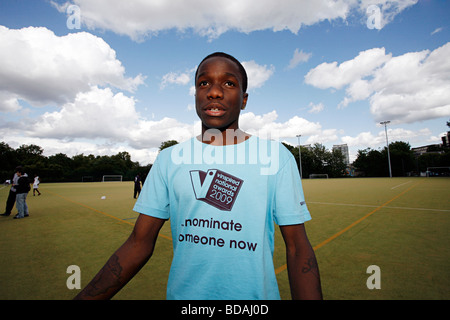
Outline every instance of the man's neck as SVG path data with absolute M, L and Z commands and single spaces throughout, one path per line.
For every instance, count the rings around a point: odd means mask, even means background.
M 239 129 L 228 129 L 224 130 L 214 129 L 206 129 L 202 128 L 202 135 L 196 138 L 203 143 L 217 146 L 232 145 L 238 144 L 243 142 L 250 138 L 251 135 Z

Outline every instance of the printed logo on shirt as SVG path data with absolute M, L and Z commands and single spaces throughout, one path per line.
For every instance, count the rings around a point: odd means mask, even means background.
M 206 172 L 197 170 L 190 171 L 190 175 L 194 193 L 197 200 L 203 201 L 221 210 L 231 211 L 235 201 L 243 182 L 244 181 L 223 171 L 216 169 L 210 169 Z

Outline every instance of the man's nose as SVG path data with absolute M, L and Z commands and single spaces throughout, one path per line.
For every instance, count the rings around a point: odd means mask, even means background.
M 223 90 L 219 84 L 212 84 L 208 92 L 208 98 L 211 99 L 222 99 L 223 97 Z

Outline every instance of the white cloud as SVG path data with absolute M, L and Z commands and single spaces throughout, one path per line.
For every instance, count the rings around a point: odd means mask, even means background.
M 40 106 L 48 104 L 62 104 L 74 99 L 78 92 L 87 91 L 92 86 L 98 85 L 105 86 L 111 86 L 132 92 L 143 82 L 144 78 L 141 74 L 133 78 L 125 78 L 125 70 L 121 63 L 116 57 L 115 51 L 102 39 L 86 32 L 74 33 L 59 37 L 55 35 L 52 31 L 42 27 L 38 28 L 31 27 L 15 30 L 0 26 L 0 111 L 8 111 L 17 110 L 19 99 L 24 100 L 35 106 Z
M 190 86 L 189 91 L 189 96 L 190 96 L 194 97 L 195 95 L 196 90 L 194 85 L 192 86 Z
M 352 162 L 356 159 L 357 151 L 369 148 L 377 150 L 386 146 L 386 139 L 384 127 L 379 132 L 373 133 L 369 131 L 359 133 L 355 136 L 346 135 L 341 137 L 341 142 L 348 145 L 350 154 L 350 161 Z M 433 136 L 431 130 L 427 128 L 424 128 L 416 130 L 410 130 L 402 128 L 388 128 L 388 138 L 390 143 L 397 141 L 403 141 L 409 143 L 413 147 L 421 146 L 425 143 L 434 144 L 440 143 L 440 138 Z
M 135 100 L 120 93 L 114 94 L 110 88 L 101 89 L 97 87 L 92 87 L 90 91 L 78 93 L 74 101 L 64 104 L 59 111 L 45 113 L 36 120 L 30 132 L 31 136 L 50 138 L 59 138 L 63 139 L 84 138 L 93 139 L 106 138 L 112 141 L 120 141 L 127 137 L 130 130 L 135 126 L 139 119 L 135 109 Z
M 304 26 L 309 26 L 325 20 L 346 20 L 350 14 L 355 13 L 365 16 L 365 10 L 369 4 L 375 4 L 379 6 L 382 13 L 383 26 L 394 18 L 399 13 L 406 8 L 415 4 L 418 0 L 380 0 L 376 1 L 334 0 L 286 0 L 281 3 L 271 0 L 216 0 L 213 5 L 208 0 L 175 1 L 147 0 L 130 0 L 125 2 L 121 0 L 72 0 L 80 9 L 82 23 L 88 27 L 106 30 L 111 30 L 117 34 L 126 35 L 135 40 L 140 41 L 161 31 L 173 29 L 183 32 L 191 30 L 210 39 L 215 38 L 230 30 L 248 33 L 260 30 L 270 30 L 277 31 L 288 30 L 295 34 Z M 60 11 L 65 13 L 69 2 L 59 5 L 52 1 L 53 5 Z
M 166 118 L 156 121 L 142 118 L 135 108 L 135 98 L 127 96 L 120 92 L 115 94 L 110 88 L 99 88 L 95 86 L 88 91 L 78 93 L 73 102 L 69 102 L 61 106 L 60 110 L 52 112 L 46 112 L 35 120 L 29 120 L 29 125 L 25 127 L 21 126 L 17 123 L 8 123 L 8 127 L 0 127 L 0 133 L 2 140 L 14 147 L 32 143 L 44 148 L 46 155 L 50 155 L 61 152 L 71 156 L 78 154 L 112 155 L 122 151 L 127 151 L 133 156 L 133 160 L 145 164 L 153 161 L 161 142 L 171 140 L 183 141 L 199 133 L 200 126 L 198 122 L 190 124 L 183 123 L 173 118 Z
M 308 72 L 304 79 L 306 83 L 322 89 L 331 88 L 339 89 L 369 75 L 377 68 L 387 61 L 390 56 L 385 54 L 385 48 L 375 48 L 361 52 L 360 52 L 358 56 L 351 60 L 346 61 L 338 65 L 337 61 L 330 63 L 323 63 Z
M 272 64 L 269 68 L 267 65 L 258 65 L 255 61 L 251 60 L 252 61 L 247 61 L 241 62 L 246 71 L 248 78 L 248 87 L 247 91 L 257 88 L 261 87 L 273 74 L 275 70 L 275 68 Z
M 322 89 L 332 88 L 337 89 L 346 88 L 346 96 L 338 107 L 344 107 L 355 101 L 369 99 L 370 109 L 375 121 L 390 120 L 394 123 L 410 123 L 430 119 L 450 116 L 450 62 L 448 58 L 450 54 L 450 42 L 433 51 L 427 50 L 416 52 L 411 52 L 395 57 L 390 54 L 386 54 L 384 48 L 375 48 L 362 52 L 353 59 L 340 64 L 336 62 L 330 63 L 323 63 L 309 71 L 305 78 L 306 83 Z
M 141 118 L 135 107 L 135 99 L 120 93 L 114 94 L 110 88 L 101 89 L 93 86 L 90 91 L 79 93 L 73 102 L 65 103 L 59 111 L 42 114 L 27 130 L 27 134 L 32 137 L 62 139 L 88 139 L 108 141 L 110 143 L 126 143 L 136 149 L 159 147 L 161 142 L 172 139 L 180 141 L 194 135 L 194 124 L 185 124 L 171 118 L 164 118 L 158 121 L 154 121 Z
M 326 129 L 322 131 L 321 130 L 318 134 L 310 135 L 306 140 L 305 144 L 313 144 L 317 143 L 324 144 L 337 141 L 338 140 L 338 136 L 339 130 L 335 129 Z
M 289 64 L 288 69 L 292 69 L 296 67 L 299 64 L 305 62 L 307 62 L 310 58 L 312 54 L 310 53 L 306 53 L 301 50 L 299 51 L 298 47 L 294 52 L 294 54 Z
M 95 1 L 79 0 L 72 1 L 80 7 L 82 21 L 87 27 L 111 30 L 116 33 L 129 36 L 136 41 L 163 30 L 176 29 L 181 31 L 190 30 L 207 37 L 214 38 L 229 30 L 235 30 L 246 33 L 258 30 L 273 29 L 274 31 L 289 30 L 294 33 L 298 32 L 302 25 L 310 25 L 328 19 L 333 20 L 338 18 L 345 19 L 350 7 L 348 1 L 340 0 L 336 1 L 324 0 L 309 1 L 287 0 L 281 5 L 271 0 L 250 0 L 246 1 L 232 0 L 225 1 L 221 0 L 214 1 L 214 5 L 205 0 L 179 1 L 148 1 L 132 0 L 125 2 L 118 0 L 99 0 Z M 53 3 L 61 12 L 65 12 L 68 3 L 61 6 Z
M 359 147 L 363 149 L 368 147 L 373 148 L 380 147 L 380 146 L 384 147 L 386 144 L 386 134 L 384 128 L 376 134 L 369 132 L 362 132 L 355 136 L 345 136 L 340 139 L 350 147 Z M 396 141 L 402 141 L 409 142 L 413 146 L 415 141 L 423 141 L 427 137 L 431 137 L 431 132 L 428 128 L 420 129 L 416 131 L 399 128 L 395 128 L 393 129 L 388 129 L 388 138 L 390 143 Z
M 433 35 L 442 31 L 443 29 L 443 27 L 440 27 L 436 28 L 433 32 L 432 31 L 430 35 Z
M 362 132 L 357 135 L 358 136 L 353 137 L 349 136 L 345 136 L 341 138 L 343 142 L 347 144 L 350 147 L 355 147 L 364 146 L 364 148 L 370 147 L 372 148 L 376 146 L 378 146 L 383 143 L 384 136 L 381 136 L 381 131 L 378 136 L 374 136 L 371 132 Z
M 0 90 L 0 112 L 13 112 L 21 109 L 18 99 L 16 94 L 6 91 L 4 91 Z
M 157 121 L 141 120 L 135 125 L 135 129 L 130 131 L 128 137 L 129 143 L 133 148 L 140 149 L 144 149 L 150 147 L 159 147 L 162 141 L 175 140 L 179 142 L 184 141 L 196 135 L 200 134 L 200 128 L 201 130 L 200 122 L 190 123 L 192 124 L 183 123 L 176 119 L 166 117 Z
M 376 121 L 390 119 L 396 122 L 410 123 L 423 120 L 450 116 L 450 62 L 448 58 L 450 54 L 450 42 L 431 52 L 427 50 L 409 53 L 397 57 L 394 57 L 381 68 L 374 73 L 374 77 L 371 83 L 373 94 L 370 99 L 371 111 Z
M 162 77 L 162 82 L 161 80 L 160 88 L 163 89 L 169 84 L 184 85 L 186 85 L 191 82 L 191 78 L 192 70 L 188 72 L 175 73 L 177 72 L 170 72 L 166 74 Z
M 241 114 L 239 122 L 241 129 L 251 134 L 254 134 L 261 137 L 266 137 L 275 139 L 292 138 L 299 134 L 310 136 L 317 135 L 315 136 L 323 135 L 322 126 L 318 123 L 311 122 L 303 118 L 296 116 L 293 117 L 284 122 L 277 122 L 278 116 L 276 110 L 262 115 L 256 115 L 251 112 L 246 112 Z
M 324 107 L 323 103 L 314 104 L 311 102 L 308 107 L 309 109 L 308 113 L 321 113 L 319 112 L 323 111 Z
M 184 123 L 172 118 L 165 118 L 155 121 L 140 118 L 134 107 L 135 100 L 120 93 L 114 94 L 109 88 L 103 89 L 93 87 L 90 91 L 78 94 L 74 102 L 65 104 L 60 111 L 46 113 L 29 126 L 25 132 L 19 128 L 0 128 L 0 132 L 4 137 L 4 141 L 14 147 L 24 144 L 32 143 L 43 147 L 46 155 L 62 152 L 70 156 L 81 154 L 111 155 L 123 151 L 129 152 L 134 160 L 144 164 L 154 161 L 155 152 L 163 141 L 171 140 L 184 141 L 199 134 L 201 129 L 200 120 L 193 123 Z M 240 127 L 247 132 L 265 138 L 277 139 L 292 138 L 299 134 L 307 138 L 301 143 L 324 143 L 337 140 L 337 129 L 323 129 L 321 125 L 296 116 L 282 122 L 278 120 L 278 115 L 276 110 L 265 114 L 257 115 L 251 112 L 242 113 L 240 119 Z

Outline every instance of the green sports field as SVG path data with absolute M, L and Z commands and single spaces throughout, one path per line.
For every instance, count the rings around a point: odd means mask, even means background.
M 368 179 L 349 179 L 303 180 L 305 195 L 313 220 L 306 223 L 308 235 L 317 255 L 325 299 L 450 299 L 450 178 L 372 178 Z M 30 217 L 19 220 L 12 219 L 16 209 L 10 217 L 0 217 L 0 299 L 71 299 L 80 290 L 67 288 L 66 281 L 71 275 L 66 272 L 70 265 L 78 265 L 81 271 L 81 287 L 85 286 L 113 253 L 126 239 L 132 230 L 137 214 L 131 210 L 135 202 L 132 182 L 106 182 L 100 183 L 40 184 L 42 195 L 33 197 L 31 191 L 27 200 L 30 210 Z M 166 223 L 161 232 L 153 257 L 135 278 L 117 295 L 114 299 L 164 299 L 167 279 L 172 256 L 169 223 Z M 282 237 L 277 231 L 274 261 L 281 293 L 283 299 L 290 299 Z M 373 273 L 367 273 L 367 268 L 372 265 L 379 266 L 379 289 L 368 289 L 366 282 Z M 2 213 L 10 187 L 0 186 L 0 210 Z

